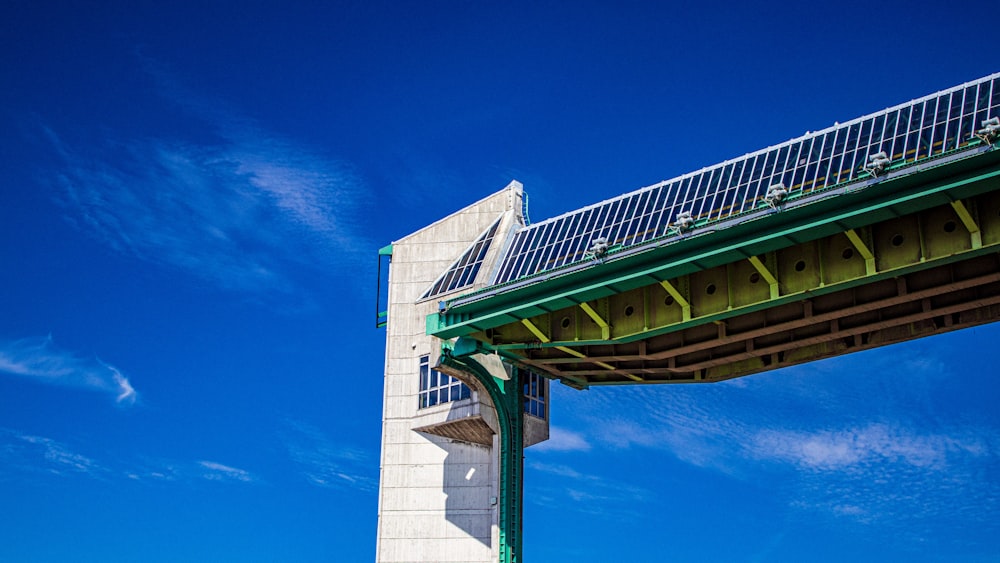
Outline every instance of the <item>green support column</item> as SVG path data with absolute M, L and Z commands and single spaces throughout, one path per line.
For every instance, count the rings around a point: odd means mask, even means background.
M 500 429 L 499 514 L 499 563 L 518 563 L 522 562 L 523 472 L 523 454 L 524 450 L 523 425 L 524 402 L 522 394 L 523 377 L 518 367 L 512 367 L 510 379 L 503 379 L 493 376 L 478 362 L 469 356 L 461 356 L 448 347 L 443 347 L 440 363 L 470 374 L 490 396 L 495 406 Z

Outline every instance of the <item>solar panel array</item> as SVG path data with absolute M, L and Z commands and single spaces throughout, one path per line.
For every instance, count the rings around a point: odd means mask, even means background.
M 606 237 L 608 245 L 627 247 L 668 234 L 669 225 L 683 212 L 689 212 L 699 223 L 730 218 L 758 207 L 770 186 L 783 183 L 790 197 L 868 177 L 863 168 L 870 156 L 884 151 L 893 165 L 911 163 L 964 148 L 976 140 L 974 133 L 987 118 L 1000 116 L 1000 72 L 991 76 L 841 124 L 689 174 L 535 224 L 518 231 L 492 282 L 497 285 L 583 260 L 593 240 Z
M 421 299 L 427 298 L 456 290 L 472 284 L 475 280 L 500 223 L 498 218 L 489 228 L 480 235 L 477 239 L 450 267 L 447 271 L 438 278 L 428 291 L 423 294 Z

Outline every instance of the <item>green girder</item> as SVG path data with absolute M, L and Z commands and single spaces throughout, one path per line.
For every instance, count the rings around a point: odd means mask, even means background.
M 479 348 L 474 343 L 463 351 L 463 338 L 452 348 L 447 342 L 442 346 L 441 363 L 471 375 L 489 395 L 496 409 L 500 429 L 499 516 L 499 563 L 518 563 L 522 562 L 523 502 L 523 460 L 524 444 L 523 431 L 524 400 L 522 394 L 522 376 L 520 368 L 512 367 L 510 379 L 505 380 L 494 377 L 469 355 L 458 355 Z
M 440 312 L 427 316 L 427 334 L 444 339 L 465 336 L 651 284 L 773 251 L 788 246 L 973 196 L 996 188 L 995 183 L 1000 177 L 1000 150 L 989 150 L 943 164 L 923 163 L 918 171 L 909 175 L 881 181 L 867 187 L 715 231 L 694 232 L 690 237 L 623 258 L 506 291 L 501 286 L 495 295 L 452 305 L 466 296 L 449 300 Z

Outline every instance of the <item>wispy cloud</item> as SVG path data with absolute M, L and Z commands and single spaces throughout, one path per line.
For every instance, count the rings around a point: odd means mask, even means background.
M 891 427 L 885 424 L 873 424 L 862 427 L 836 431 L 822 430 L 813 432 L 764 430 L 757 433 L 748 443 L 748 450 L 754 456 L 760 459 L 790 463 L 799 469 L 816 470 L 851 470 L 873 463 L 901 463 L 924 469 L 945 470 L 949 456 L 964 455 L 979 456 L 987 453 L 987 445 L 978 437 L 958 438 L 946 435 L 918 434 L 911 429 Z
M 0 372 L 6 373 L 45 383 L 93 389 L 112 394 L 117 404 L 127 406 L 135 404 L 138 396 L 130 382 L 118 369 L 95 358 L 83 358 L 74 353 L 57 347 L 50 337 L 22 339 L 10 341 L 0 340 Z
M 180 119 L 187 122 L 192 138 L 136 137 L 104 131 L 99 141 L 86 144 L 65 142 L 54 130 L 46 132 L 60 162 L 48 179 L 58 186 L 69 220 L 115 250 L 147 261 L 180 269 L 220 287 L 256 295 L 291 293 L 299 289 L 296 278 L 305 268 L 330 274 L 351 271 L 371 246 L 360 233 L 364 223 L 360 209 L 367 197 L 363 184 L 348 164 L 256 126 L 251 120 L 237 116 L 222 105 L 210 103 L 181 88 L 163 85 L 169 80 L 159 76 L 161 89 L 171 104 L 181 109 Z
M 526 464 L 528 468 L 553 477 L 547 481 L 555 484 L 538 486 L 531 482 L 529 486 L 536 487 L 527 498 L 538 504 L 547 506 L 573 504 L 576 512 L 587 514 L 599 514 L 603 516 L 629 517 L 638 516 L 637 504 L 654 501 L 655 497 L 648 489 L 626 484 L 617 479 L 608 479 L 600 475 L 581 470 L 566 464 L 553 464 L 531 459 Z
M 532 469 L 551 474 L 560 477 L 564 477 L 572 479 L 578 479 L 584 476 L 579 471 L 565 464 L 553 464 L 536 461 L 530 461 L 527 465 Z
M 215 481 L 228 481 L 251 482 L 258 480 L 251 473 L 245 470 L 233 467 L 212 461 L 199 461 L 198 464 L 204 470 L 201 476 L 205 479 Z
M 364 490 L 373 490 L 376 486 L 376 477 L 372 472 L 369 454 L 363 450 L 349 445 L 334 443 L 320 430 L 301 421 L 287 420 L 281 436 L 290 457 L 299 467 L 305 480 L 314 485 L 327 488 L 354 488 Z
M 99 460 L 79 452 L 73 447 L 55 439 L 6 428 L 0 428 L 0 478 L 9 477 L 21 478 L 25 475 L 47 475 L 63 477 L 78 476 L 106 480 L 124 479 L 132 482 L 191 484 L 201 481 L 251 483 L 258 483 L 262 479 L 248 470 L 210 460 L 191 461 L 157 460 L 136 463 Z
M 534 451 L 585 451 L 590 450 L 591 446 L 581 434 L 556 426 L 551 426 L 549 430 L 549 439 L 532 447 Z
M 830 518 L 831 525 L 848 526 L 852 533 L 888 534 L 904 543 L 934 536 L 943 521 L 957 529 L 970 526 L 991 527 L 1000 508 L 1000 484 L 989 478 L 1000 464 L 1000 428 L 995 413 L 971 392 L 955 389 L 950 339 L 914 343 L 914 354 L 898 347 L 895 354 L 851 356 L 746 378 L 741 382 L 700 386 L 597 389 L 584 393 L 553 387 L 553 406 L 571 419 L 562 423 L 587 436 L 592 449 L 587 458 L 615 455 L 624 450 L 649 450 L 650 462 L 668 465 L 678 462 L 767 488 L 786 502 L 791 513 L 808 512 L 808 518 Z M 584 457 L 577 454 L 535 469 L 579 481 Z M 594 477 L 605 476 L 607 468 L 594 459 Z M 984 379 L 970 384 L 991 391 L 995 385 Z M 601 491 L 577 486 L 578 492 L 602 495 Z
M 35 435 L 28 434 L 0 428 L 0 472 L 14 470 L 61 475 L 78 475 L 96 478 L 107 474 L 108 470 L 96 461 L 73 450 L 67 445 L 51 439 Z

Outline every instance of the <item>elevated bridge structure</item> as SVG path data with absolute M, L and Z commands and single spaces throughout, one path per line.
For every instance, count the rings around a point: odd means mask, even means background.
M 451 291 L 426 318 L 426 334 L 441 340 L 440 368 L 488 393 L 511 425 L 500 428 L 499 561 L 520 561 L 522 429 L 523 400 L 517 392 L 526 373 L 536 373 L 578 389 L 608 385 L 714 382 L 999 320 L 1000 310 L 1000 73 L 899 105 L 537 223 L 484 231 L 476 243 L 490 239 L 498 252 L 487 264 L 474 244 L 421 297 L 426 300 Z M 508 367 L 505 374 L 489 364 L 499 358 Z
M 515 234 L 490 286 L 443 302 L 440 312 L 428 318 L 428 333 L 443 339 L 474 338 L 481 347 L 572 386 L 716 381 L 995 320 L 1000 312 L 1000 151 L 994 150 L 1000 113 L 1000 78 L 992 76 L 836 126 L 524 228 Z

